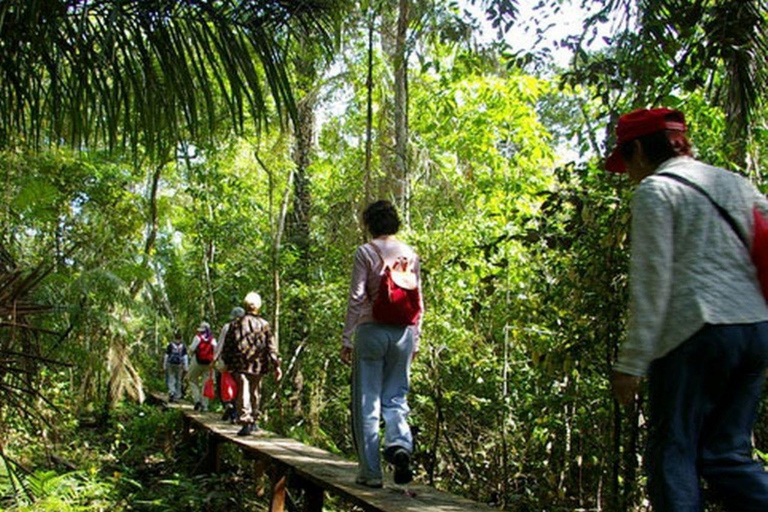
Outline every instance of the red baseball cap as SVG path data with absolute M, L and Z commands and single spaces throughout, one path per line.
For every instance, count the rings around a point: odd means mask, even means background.
M 684 114 L 677 110 L 665 108 L 656 108 L 652 109 L 638 109 L 620 116 L 616 128 L 617 139 L 616 146 L 606 161 L 605 167 L 608 171 L 618 173 L 626 172 L 624 161 L 621 154 L 620 147 L 624 143 L 652 133 L 667 130 L 686 132 L 686 127 Z

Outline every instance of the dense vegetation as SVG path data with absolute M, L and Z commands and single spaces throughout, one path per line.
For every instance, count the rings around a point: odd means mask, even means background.
M 699 157 L 749 175 L 762 188 L 767 10 L 761 1 L 598 0 L 590 3 L 582 34 L 520 50 L 504 43 L 559 22 L 569 2 L 544 0 L 528 20 L 518 12 L 530 2 L 503 0 L 466 2 L 407 0 L 229 2 L 0 0 L 0 170 L 5 182 L 0 211 L 0 506 L 12 510 L 258 510 L 261 505 L 236 453 L 229 453 L 226 474 L 196 477 L 198 446 L 178 440 L 179 418 L 140 403 L 147 389 L 162 389 L 161 352 L 177 326 L 190 338 L 199 320 L 219 327 L 248 290 L 258 290 L 265 299 L 265 314 L 275 327 L 287 374 L 281 384 L 267 383 L 267 428 L 351 457 L 348 369 L 337 359 L 352 253 L 364 237 L 358 213 L 371 199 L 388 198 L 397 203 L 407 224 L 401 235 L 422 255 L 426 308 L 422 353 L 414 366 L 412 404 L 418 480 L 509 510 L 644 510 L 642 460 L 644 403 L 622 412 L 609 394 L 607 374 L 624 335 L 629 183 L 600 169 L 611 140 L 610 122 L 635 106 L 665 105 L 686 111 Z M 756 446 L 768 451 L 768 410 L 763 406 Z M 566 68 L 549 58 L 555 44 L 573 53 Z M 499 31 L 495 41 L 478 43 L 478 28 L 489 24 Z

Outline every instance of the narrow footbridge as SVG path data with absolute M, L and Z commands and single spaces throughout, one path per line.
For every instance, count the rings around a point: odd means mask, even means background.
M 246 457 L 255 461 L 255 478 L 267 474 L 271 483 L 270 512 L 284 512 L 288 487 L 304 490 L 303 512 L 322 512 L 325 494 L 337 496 L 347 503 L 358 506 L 367 512 L 488 512 L 497 510 L 488 506 L 437 490 L 428 486 L 416 484 L 398 486 L 385 479 L 384 489 L 373 489 L 355 483 L 356 464 L 339 456 L 266 431 L 260 430 L 246 437 L 237 437 L 239 426 L 220 421 L 219 413 L 195 412 L 190 405 L 181 403 L 168 404 L 166 396 L 158 393 L 152 393 L 153 399 L 167 407 L 178 409 L 183 413 L 185 435 L 206 435 L 208 450 L 205 463 L 211 471 L 219 472 L 220 466 L 220 448 L 225 442 L 238 446 Z

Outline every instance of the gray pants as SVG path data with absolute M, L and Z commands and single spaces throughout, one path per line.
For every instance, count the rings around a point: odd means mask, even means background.
M 168 390 L 169 398 L 173 397 L 175 399 L 181 398 L 182 392 L 182 385 L 183 365 L 168 364 L 165 373 L 166 383 Z
M 189 372 L 187 377 L 191 388 L 193 401 L 196 403 L 201 403 L 204 411 L 208 409 L 208 398 L 201 395 L 203 384 L 209 377 L 211 368 L 211 364 L 199 364 L 193 356 L 189 369 Z

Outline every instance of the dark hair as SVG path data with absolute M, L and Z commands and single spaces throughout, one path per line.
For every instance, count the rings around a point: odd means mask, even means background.
M 623 143 L 620 148 L 622 158 L 626 161 L 630 161 L 635 152 L 634 140 L 638 140 L 646 157 L 654 167 L 656 167 L 667 160 L 679 155 L 669 140 L 667 133 L 664 131 L 658 131 Z
M 374 238 L 383 235 L 392 235 L 398 232 L 400 225 L 400 220 L 393 204 L 386 200 L 379 200 L 369 205 L 363 213 L 363 220 L 368 230 Z

